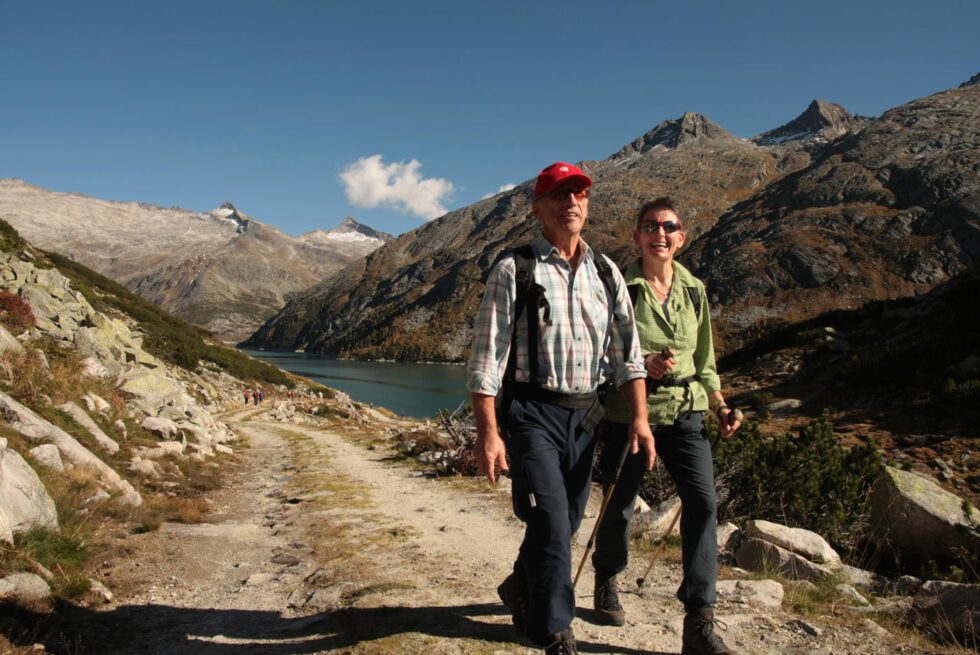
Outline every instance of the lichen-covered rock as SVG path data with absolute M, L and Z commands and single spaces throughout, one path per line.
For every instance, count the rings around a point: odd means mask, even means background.
M 945 490 L 934 481 L 924 476 L 890 467 L 885 467 L 872 489 L 870 510 L 872 533 L 879 542 L 895 550 L 908 562 L 926 562 L 961 549 L 968 553 L 980 553 L 980 511 L 957 496 Z

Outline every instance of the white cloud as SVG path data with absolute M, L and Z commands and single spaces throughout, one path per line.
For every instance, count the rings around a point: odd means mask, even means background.
M 514 189 L 516 186 L 516 184 L 503 184 L 496 192 L 490 193 L 485 195 L 480 198 L 481 200 L 489 198 L 501 193 Z
M 442 203 L 454 190 L 454 185 L 449 180 L 438 178 L 423 179 L 420 172 L 421 163 L 414 159 L 408 162 L 384 163 L 382 155 L 378 154 L 359 159 L 345 168 L 339 176 L 345 188 L 346 197 L 352 205 L 362 208 L 374 208 L 383 205 L 404 213 L 412 214 L 430 221 L 444 214 L 448 211 Z

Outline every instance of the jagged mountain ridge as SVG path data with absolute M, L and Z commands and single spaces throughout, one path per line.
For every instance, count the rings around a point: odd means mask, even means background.
M 976 260 L 970 236 L 980 214 L 972 204 L 978 157 L 976 149 L 978 87 L 974 85 L 924 98 L 885 113 L 878 119 L 852 117 L 838 106 L 815 101 L 800 117 L 753 140 L 738 138 L 695 113 L 664 123 L 603 161 L 581 163 L 595 180 L 586 240 L 623 263 L 632 255 L 633 213 L 642 201 L 668 192 L 684 205 L 690 248 L 680 257 L 709 282 L 718 329 L 732 349 L 770 321 L 804 318 L 836 306 L 923 291 Z M 372 357 L 460 361 L 465 354 L 485 272 L 500 249 L 531 238 L 537 222 L 529 218 L 531 179 L 512 190 L 448 214 L 393 241 L 369 257 L 293 300 L 249 339 L 247 345 Z M 859 204 L 865 207 L 867 233 L 894 241 L 875 249 L 849 247 L 833 237 L 810 256 L 806 239 L 820 231 L 824 212 L 849 215 Z M 917 275 L 885 261 L 946 258 L 938 267 L 929 264 Z M 910 217 L 920 222 L 921 238 L 886 231 Z M 949 228 L 950 217 L 937 210 L 937 202 L 956 207 L 964 218 L 959 228 Z M 736 230 L 757 216 L 769 216 L 768 224 L 746 236 Z M 784 137 L 774 146 L 755 142 L 775 133 Z M 779 216 L 798 216 L 800 224 L 780 226 Z M 945 192 L 955 187 L 959 200 L 950 205 Z M 890 185 L 875 180 L 878 174 L 893 175 Z M 876 162 L 891 158 L 892 165 L 881 167 Z M 934 197 L 913 202 L 917 193 Z
M 823 310 L 856 308 L 871 300 L 895 298 L 922 292 L 976 265 L 980 253 L 980 89 L 975 85 L 938 93 L 897 107 L 830 145 L 810 166 L 780 179 L 727 213 L 710 233 L 694 242 L 684 258 L 705 281 L 720 312 L 719 330 L 735 343 L 762 324 L 799 321 Z
M 296 298 L 245 343 L 249 346 L 342 353 L 358 356 L 418 359 L 459 359 L 469 341 L 472 316 L 482 290 L 482 276 L 499 251 L 517 241 L 530 239 L 538 224 L 529 218 L 532 179 L 511 190 L 448 214 L 390 242 L 369 257 Z M 731 135 L 701 115 L 687 114 L 677 120 L 663 122 L 642 138 L 601 162 L 582 162 L 594 179 L 587 238 L 592 245 L 621 260 L 631 251 L 632 216 L 642 199 L 670 191 L 691 208 L 685 216 L 690 235 L 707 231 L 727 208 L 775 178 L 785 166 L 786 155 L 775 156 L 746 140 Z M 707 175 L 692 175 L 707 162 L 722 162 Z M 801 150 L 798 166 L 809 157 Z
M 226 341 L 240 341 L 283 306 L 290 294 L 299 292 L 381 245 L 388 236 L 349 222 L 334 231 L 294 237 L 262 223 L 227 203 L 210 212 L 199 213 L 177 208 L 164 208 L 142 203 L 105 201 L 80 194 L 53 192 L 16 179 L 0 180 L 0 215 L 38 246 L 64 254 L 127 286 L 152 302 L 194 324 L 205 327 Z

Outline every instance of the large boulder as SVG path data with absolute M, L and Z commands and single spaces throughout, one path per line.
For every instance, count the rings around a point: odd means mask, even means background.
M 192 403 L 178 382 L 167 375 L 164 368 L 148 368 L 141 366 L 137 366 L 126 372 L 123 376 L 122 389 L 133 396 L 132 402 L 142 409 L 148 414 L 155 415 L 160 407 L 167 405 L 172 405 L 179 408 Z
M 980 584 L 963 584 L 941 581 L 927 581 L 913 599 L 913 608 L 920 618 L 931 625 L 943 635 L 951 634 L 964 643 L 976 645 L 980 623 Z
M 735 552 L 736 562 L 743 568 L 756 571 L 777 572 L 789 579 L 796 580 L 816 580 L 832 575 L 833 569 L 813 562 L 798 554 L 762 539 L 750 537 L 745 539 Z
M 972 553 L 980 552 L 980 511 L 957 496 L 941 488 L 937 482 L 925 476 L 886 466 L 872 488 L 870 511 L 872 533 L 878 542 L 898 552 L 905 562 L 927 562 L 931 560 L 942 560 L 952 556 L 957 551 Z
M 20 572 L 9 575 L 0 579 L 0 602 L 12 602 L 16 604 L 24 604 L 43 600 L 49 597 L 51 593 L 50 587 L 45 580 L 36 574 Z
M 37 475 L 27 462 L 16 452 L 6 447 L 6 439 L 0 439 L 0 540 L 13 543 L 13 534 L 26 531 L 33 527 L 46 527 L 58 530 L 59 525 L 55 504 Z
M 799 555 L 812 562 L 832 567 L 839 567 L 842 563 L 839 554 L 820 535 L 804 529 L 787 527 L 776 523 L 762 520 L 752 520 L 747 523 L 744 533 L 748 537 L 754 537 L 774 544 Z

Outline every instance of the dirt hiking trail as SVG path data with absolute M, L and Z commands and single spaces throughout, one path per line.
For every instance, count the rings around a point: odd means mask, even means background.
M 127 537 L 126 556 L 103 563 L 100 574 L 116 595 L 115 602 L 98 611 L 82 610 L 64 630 L 64 652 L 149 655 L 442 654 L 488 655 L 544 652 L 514 634 L 509 614 L 496 595 L 496 587 L 510 570 L 522 535 L 522 525 L 511 515 L 508 491 L 474 479 L 430 477 L 383 445 L 308 426 L 263 421 L 262 410 L 242 409 L 223 417 L 245 440 L 227 486 L 210 494 L 212 511 L 206 524 L 165 524 L 157 531 Z M 860 619 L 811 616 L 804 621 L 773 607 L 757 606 L 741 592 L 720 593 L 716 615 L 726 623 L 725 641 L 745 654 L 857 654 L 937 652 L 906 645 L 884 631 L 871 629 Z M 581 653 L 634 655 L 679 653 L 683 609 L 673 596 L 682 574 L 676 558 L 661 558 L 641 592 L 633 583 L 650 560 L 640 553 L 623 577 L 627 626 L 616 628 L 597 625 L 591 618 L 591 567 L 587 566 L 577 588 L 578 617 L 573 625 Z M 573 556 L 576 567 L 584 548 L 578 543 Z

